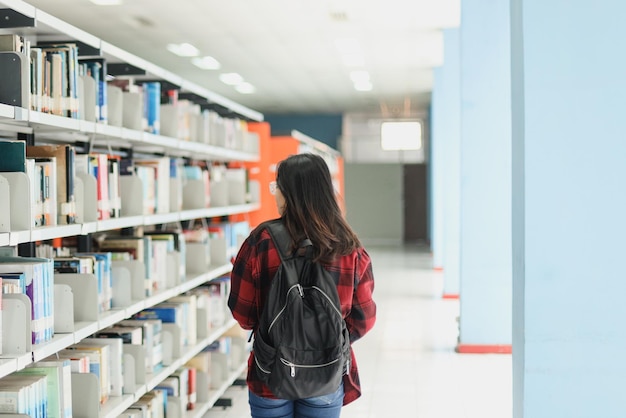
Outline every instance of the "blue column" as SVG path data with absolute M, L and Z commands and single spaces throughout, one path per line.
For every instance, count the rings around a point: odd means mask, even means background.
M 445 86 L 443 78 L 443 67 L 438 67 L 433 69 L 433 86 L 431 100 L 431 109 L 430 114 L 431 130 L 429 170 L 430 176 L 429 194 L 430 210 L 430 226 L 431 248 L 433 256 L 433 269 L 443 269 L 443 246 L 444 224 L 443 210 L 444 183 L 444 172 L 445 152 L 444 141 L 441 136 L 445 131 L 445 114 L 446 114 L 444 93 Z
M 506 352 L 511 350 L 512 285 L 511 236 L 511 120 L 509 3 L 490 0 L 463 0 L 461 8 L 461 195 L 461 246 L 460 255 L 461 301 L 459 351 Z
M 626 140 L 625 136 L 626 56 L 621 47 L 626 36 L 626 3 L 622 0 L 576 0 L 572 1 L 512 0 L 513 208 L 513 350 L 514 418 L 588 417 L 617 418 L 626 415 L 626 328 L 623 323 L 626 313 Z
M 439 71 L 440 79 L 436 86 L 440 91 L 436 93 L 440 102 L 434 112 L 440 109 L 439 115 L 432 116 L 436 119 L 437 129 L 435 134 L 434 165 L 435 175 L 439 176 L 442 187 L 441 206 L 440 213 L 442 214 L 441 225 L 441 261 L 443 265 L 444 277 L 444 295 L 459 295 L 459 261 L 460 215 L 459 211 L 460 195 L 460 72 L 459 29 L 444 29 L 444 64 Z M 435 253 L 436 262 L 440 256 Z

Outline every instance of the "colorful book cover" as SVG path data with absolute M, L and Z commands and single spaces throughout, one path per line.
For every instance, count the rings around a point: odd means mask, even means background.
M 0 141 L 0 172 L 22 172 L 26 173 L 26 148 L 25 141 Z

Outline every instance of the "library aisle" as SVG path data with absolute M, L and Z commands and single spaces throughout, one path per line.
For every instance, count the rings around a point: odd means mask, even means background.
M 402 248 L 367 248 L 373 260 L 376 287 L 374 296 L 378 306 L 377 324 L 371 332 L 354 345 L 359 365 L 363 389 L 363 397 L 342 409 L 342 418 L 508 418 L 512 417 L 511 372 L 511 356 L 499 354 L 487 355 L 461 355 L 454 352 L 457 335 L 458 301 L 441 299 L 442 275 L 432 271 L 430 254 L 424 249 L 413 246 Z M 242 387 L 233 387 L 224 395 L 233 399 L 233 406 L 227 409 L 215 408 L 206 414 L 204 418 L 244 418 L 250 416 L 247 401 L 247 390 Z

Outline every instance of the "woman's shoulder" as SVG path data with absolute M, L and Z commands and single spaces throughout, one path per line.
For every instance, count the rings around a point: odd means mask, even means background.
M 269 225 L 282 222 L 283 221 L 279 218 L 263 222 L 254 228 L 251 232 L 248 239 L 252 244 L 257 244 L 262 241 L 266 240 L 271 239 L 268 229 Z

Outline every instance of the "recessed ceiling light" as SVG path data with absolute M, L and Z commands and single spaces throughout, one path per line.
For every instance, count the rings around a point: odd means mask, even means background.
M 199 55 L 199 50 L 191 44 L 187 43 L 182 43 L 180 44 L 168 44 L 167 49 L 171 52 L 179 56 L 188 57 L 193 57 Z
M 251 94 L 255 92 L 256 90 L 254 86 L 247 82 L 243 82 L 239 84 L 234 88 L 240 93 L 245 94 Z
M 206 56 L 204 57 L 197 57 L 192 59 L 192 63 L 198 67 L 202 69 L 209 70 L 216 70 L 220 68 L 221 66 L 219 62 L 214 58 L 210 56 Z
M 372 83 L 368 80 L 367 81 L 363 81 L 355 82 L 354 85 L 355 90 L 360 91 L 370 91 L 374 88 L 373 87 Z
M 93 4 L 98 5 L 105 6 L 116 5 L 120 5 L 124 2 L 121 0 L 90 0 Z
M 224 73 L 219 76 L 220 81 L 228 85 L 236 85 L 241 84 L 244 80 L 242 76 L 237 73 Z

